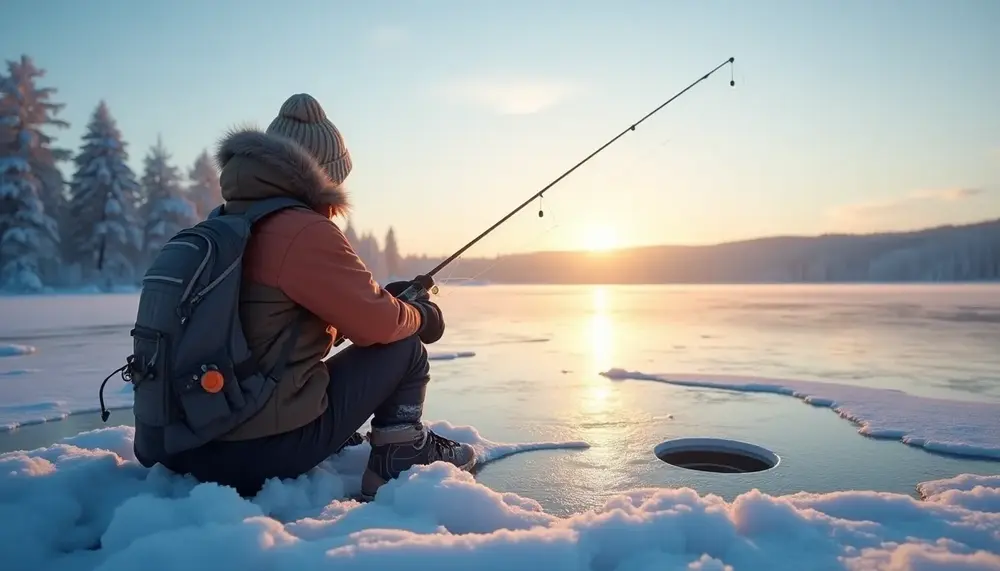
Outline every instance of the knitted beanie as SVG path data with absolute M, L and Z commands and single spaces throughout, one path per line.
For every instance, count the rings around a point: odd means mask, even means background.
M 290 96 L 282 105 L 278 115 L 266 129 L 266 133 L 283 136 L 297 142 L 311 154 L 320 164 L 333 182 L 338 185 L 343 183 L 352 170 L 352 161 L 344 140 L 338 129 L 330 122 L 318 101 L 308 94 L 301 93 Z

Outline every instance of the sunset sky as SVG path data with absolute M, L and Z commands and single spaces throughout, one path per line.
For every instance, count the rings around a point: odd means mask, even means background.
M 545 218 L 532 206 L 470 254 L 617 245 L 710 243 L 765 235 L 900 229 L 1000 217 L 1000 3 L 994 0 L 774 1 L 562 1 L 444 2 L 297 0 L 270 2 L 243 0 L 101 1 L 39 0 L 6 5 L 0 51 L 5 60 L 27 53 L 49 73 L 42 84 L 58 88 L 71 129 L 59 133 L 59 142 L 75 152 L 93 107 L 104 97 L 128 143 L 134 169 L 160 134 L 183 170 L 230 125 L 249 121 L 265 127 L 288 95 L 307 91 L 320 100 L 345 137 L 356 167 L 348 180 L 356 226 L 383 234 L 393 224 L 405 253 L 448 254 L 618 132 L 725 59 L 736 57 L 734 90 L 726 68 L 679 99 L 551 190 L 544 200 Z

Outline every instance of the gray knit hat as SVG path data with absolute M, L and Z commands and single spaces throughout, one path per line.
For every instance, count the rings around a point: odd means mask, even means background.
M 352 170 L 351 158 L 341 133 L 328 119 L 319 102 L 308 94 L 301 93 L 290 96 L 282 105 L 278 115 L 270 124 L 266 130 L 268 134 L 280 135 L 294 140 L 307 150 L 318 161 L 335 184 L 342 184 Z

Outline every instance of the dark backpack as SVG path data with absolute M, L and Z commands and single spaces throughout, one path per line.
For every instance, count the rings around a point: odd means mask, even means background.
M 276 367 L 266 373 L 260 370 L 248 347 L 239 315 L 243 255 L 254 224 L 269 215 L 286 208 L 307 207 L 302 202 L 289 198 L 271 198 L 253 204 L 245 213 L 227 214 L 220 205 L 203 222 L 177 233 L 161 248 L 143 278 L 133 336 L 133 352 L 119 371 L 123 379 L 134 386 L 135 446 L 144 463 L 154 463 L 179 452 L 195 448 L 224 435 L 257 413 L 270 397 L 281 375 L 298 336 L 300 320 L 296 319 L 292 331 L 281 350 Z M 105 422 L 109 415 L 102 396 L 106 378 L 100 390 L 102 418 Z

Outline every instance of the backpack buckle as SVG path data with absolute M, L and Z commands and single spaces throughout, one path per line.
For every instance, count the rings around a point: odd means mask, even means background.
M 122 381 L 136 385 L 152 377 L 153 373 L 150 372 L 147 364 L 140 361 L 133 354 L 126 357 L 126 364 L 121 373 Z

